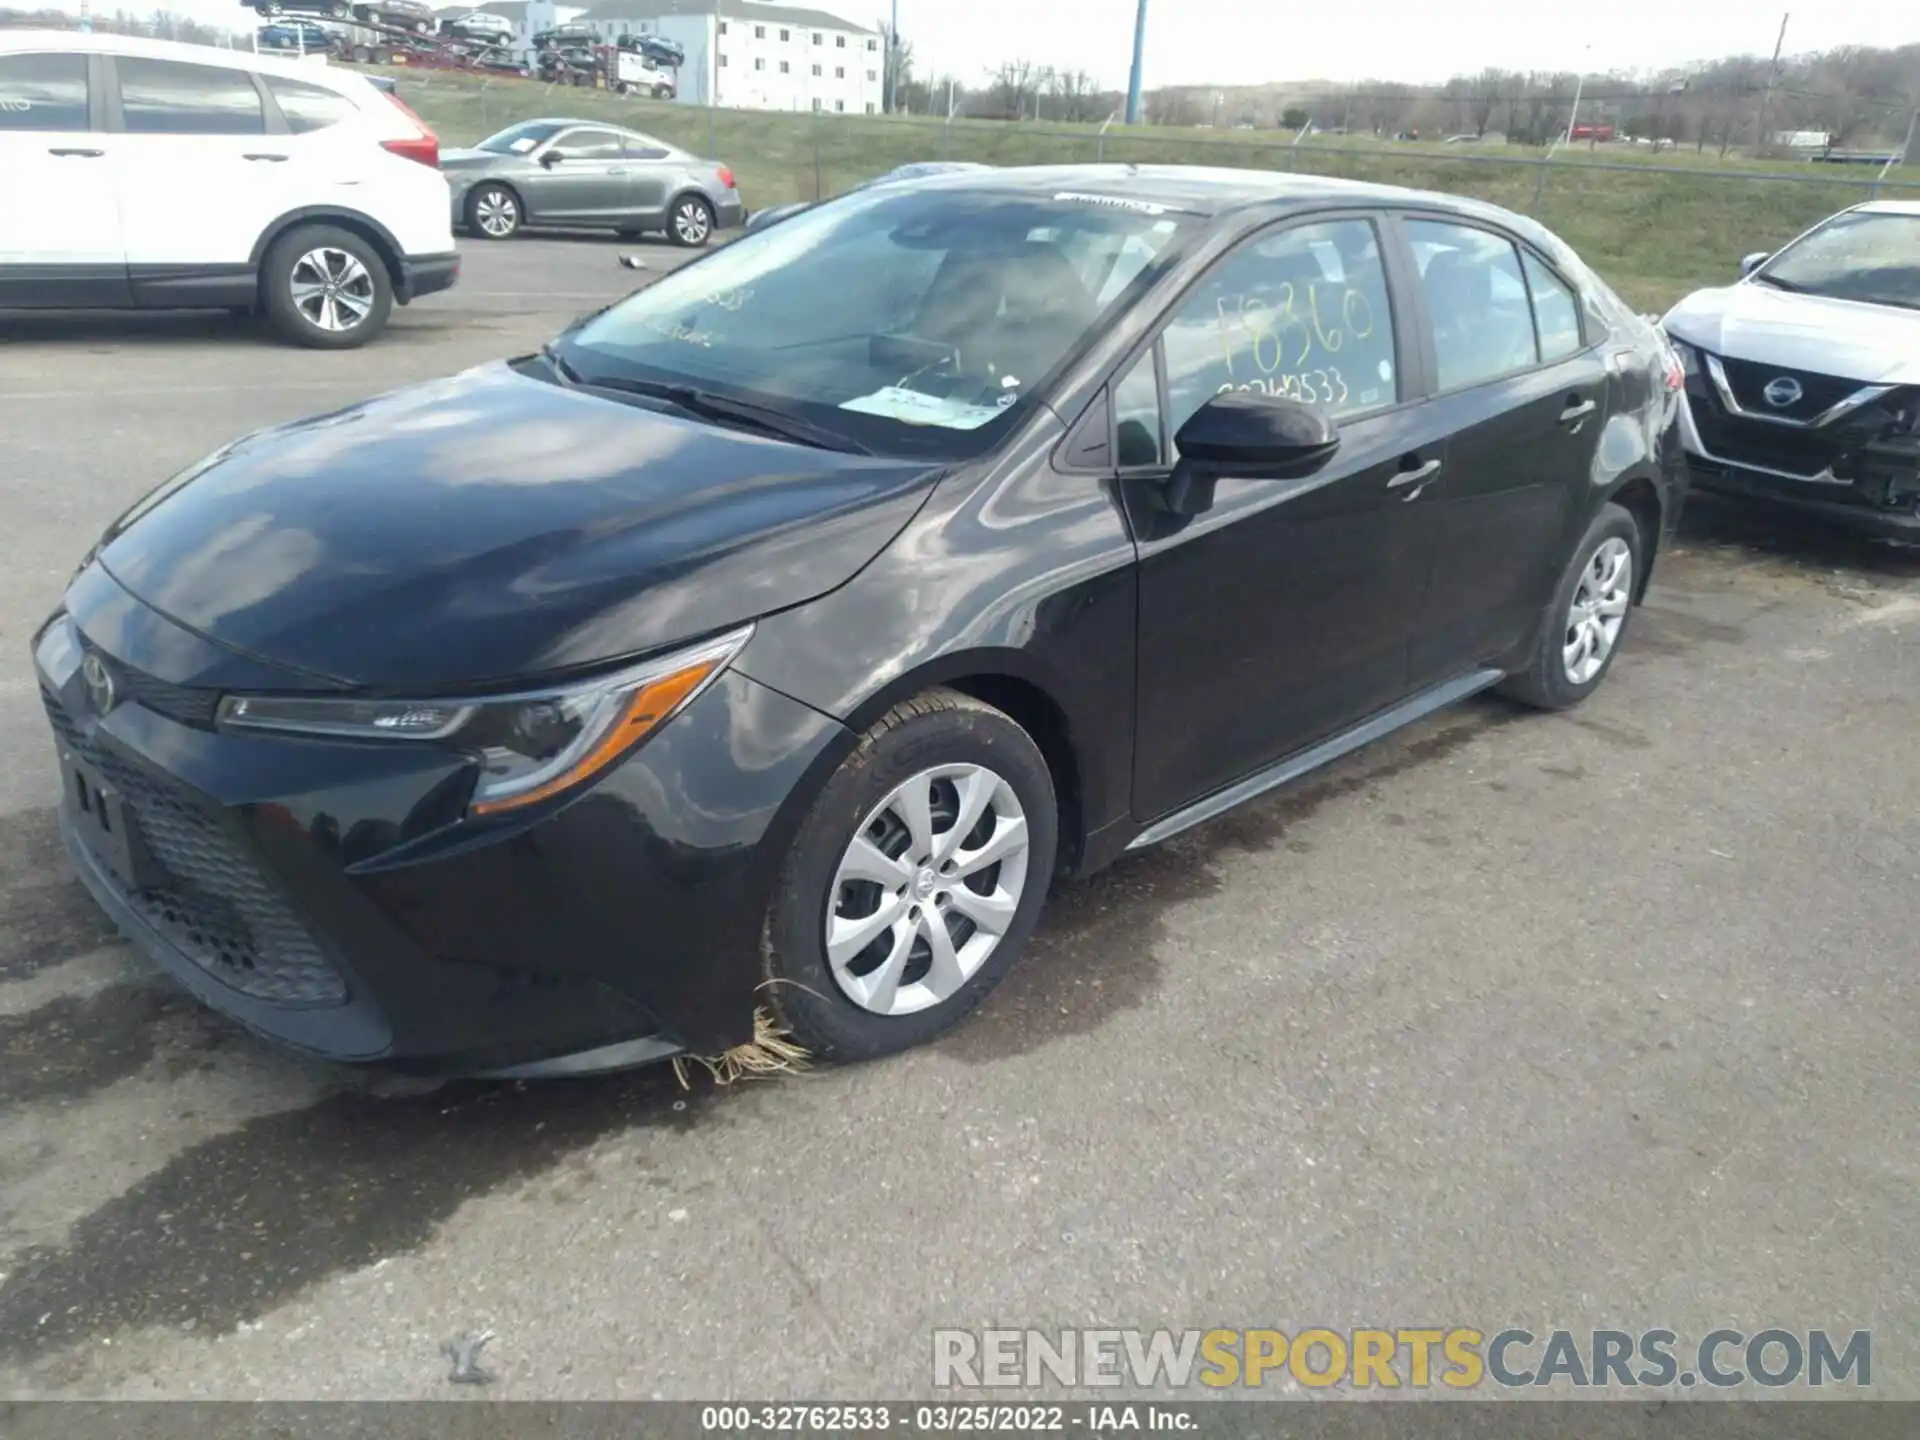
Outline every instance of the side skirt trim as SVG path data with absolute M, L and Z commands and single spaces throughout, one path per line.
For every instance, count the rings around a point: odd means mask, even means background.
M 1291 782 L 1416 721 L 1455 704 L 1502 681 L 1505 672 L 1485 667 L 1424 691 L 1338 735 L 1277 762 L 1153 822 L 1127 845 L 1128 852 L 1149 847 L 1212 819 L 1271 790 Z

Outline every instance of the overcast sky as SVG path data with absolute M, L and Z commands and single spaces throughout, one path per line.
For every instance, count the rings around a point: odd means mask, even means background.
M 1784 7 L 1753 0 L 1608 0 L 1592 6 L 1531 0 L 1149 0 L 1144 84 L 1245 84 L 1303 78 L 1437 80 L 1491 66 L 1509 69 L 1650 69 L 1742 51 L 1771 53 Z M 922 73 L 951 70 L 965 82 L 1012 55 L 1059 67 L 1085 69 L 1110 88 L 1124 86 L 1130 62 L 1136 0 L 899 0 L 900 25 Z M 1920 12 L 1910 0 L 1822 0 L 1799 5 L 1787 29 L 1787 50 L 1825 49 L 1846 44 L 1898 45 L 1920 40 Z M 885 0 L 819 0 L 823 7 L 861 21 L 885 12 Z
M 1144 84 L 1246 84 L 1307 78 L 1434 81 L 1491 66 L 1513 69 L 1612 71 L 1650 69 L 1738 52 L 1771 53 L 1783 8 L 1762 0 L 1607 0 L 1590 7 L 1544 0 L 1150 0 Z M 1090 73 L 1106 88 L 1124 87 L 1130 62 L 1136 0 L 899 0 L 900 25 L 921 74 L 953 72 L 965 83 L 980 83 L 995 64 L 1012 57 Z M 1825 49 L 1847 44 L 1899 45 L 1920 39 L 1913 0 L 1803 0 L 1788 29 L 1788 51 Z M 199 19 L 237 28 L 243 17 L 235 0 L 159 0 Z M 825 9 L 867 25 L 886 17 L 890 0 L 810 0 Z M 143 0 L 118 0 L 138 12 Z M 96 8 L 111 8 L 116 0 L 95 0 Z

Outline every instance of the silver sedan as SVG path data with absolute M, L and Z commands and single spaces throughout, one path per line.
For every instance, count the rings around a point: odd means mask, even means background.
M 714 231 L 744 224 L 747 214 L 730 167 L 694 156 L 645 134 L 597 122 L 541 118 L 518 123 L 467 149 L 442 150 L 441 167 L 449 180 L 454 223 L 485 239 L 506 240 L 525 226 L 612 229 L 629 238 L 649 231 L 664 232 L 673 243 L 690 247 L 704 246 Z

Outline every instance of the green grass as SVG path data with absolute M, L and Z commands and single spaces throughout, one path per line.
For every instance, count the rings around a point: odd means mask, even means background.
M 1558 233 L 1640 309 L 1662 310 L 1690 290 L 1730 279 L 1742 254 L 1779 245 L 1825 215 L 1869 197 L 1870 170 L 1837 167 L 1831 179 L 1805 162 L 1728 161 L 1682 148 L 1657 155 L 1623 146 L 1561 149 L 1547 166 L 1536 163 L 1543 152 L 1519 147 L 1455 147 L 1342 137 L 1293 145 L 1245 132 L 1114 127 L 1102 140 L 1095 127 L 807 115 L 701 108 L 617 97 L 605 91 L 550 87 L 540 82 L 442 73 L 394 72 L 402 82 L 402 96 L 450 144 L 468 144 L 516 120 L 549 114 L 605 119 L 638 127 L 699 154 L 712 150 L 735 170 L 750 207 L 832 195 L 907 161 L 952 158 L 1008 165 L 1105 161 L 1200 164 L 1330 175 L 1469 195 L 1532 215 Z M 1920 198 L 1920 168 L 1889 175 L 1884 194 Z

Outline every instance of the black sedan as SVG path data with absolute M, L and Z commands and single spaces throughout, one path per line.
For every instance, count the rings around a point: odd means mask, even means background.
M 1058 167 L 955 175 L 846 197 L 713 253 L 571 327 L 543 350 L 240 440 L 164 484 L 109 529 L 32 645 L 64 779 L 63 830 L 78 873 L 125 933 L 197 995 L 264 1035 L 329 1056 L 518 1075 L 580 1072 L 748 1042 L 760 1017 L 825 1059 L 874 1057 L 935 1037 L 971 1011 L 1016 962 L 1052 884 L 1184 831 L 1482 689 L 1555 710 L 1601 685 L 1683 499 L 1675 356 L 1566 246 L 1531 221 L 1470 201 L 1284 174 Z

